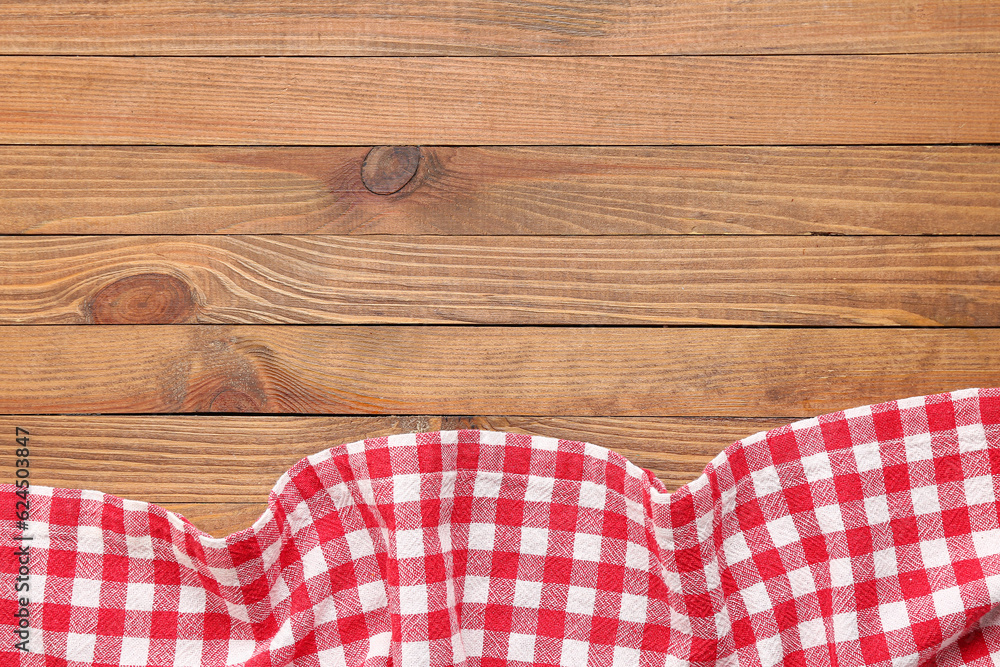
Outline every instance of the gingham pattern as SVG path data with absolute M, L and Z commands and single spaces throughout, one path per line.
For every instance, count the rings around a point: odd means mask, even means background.
M 670 495 L 653 475 L 595 444 L 473 429 L 402 435 L 345 444 L 304 459 L 278 481 L 265 514 L 249 529 L 215 540 L 161 507 L 89 491 L 33 487 L 31 498 L 31 654 L 13 651 L 14 573 L 13 486 L 1 488 L 4 564 L 0 582 L 0 663 L 30 665 L 276 666 L 280 665 L 629 667 L 698 664 L 745 665 L 988 665 L 1000 660 L 1000 527 L 996 494 L 1000 477 L 1000 389 L 970 390 L 877 404 L 804 420 L 738 441 L 715 458 L 698 479 Z

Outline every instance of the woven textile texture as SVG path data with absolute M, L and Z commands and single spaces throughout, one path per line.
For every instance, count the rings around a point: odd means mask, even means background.
M 31 487 L 28 530 L 14 523 L 15 486 L 0 486 L 3 570 L 0 574 L 0 662 L 4 665 L 298 666 L 502 666 L 623 667 L 679 665 L 989 665 L 1000 659 L 1000 524 L 996 492 L 1000 483 L 1000 389 L 971 389 L 845 410 L 759 433 L 727 447 L 696 480 L 670 494 L 654 476 L 605 448 L 580 442 L 500 432 L 466 430 L 397 435 L 337 446 L 300 461 L 276 483 L 265 514 L 249 529 L 214 539 L 161 507 L 90 491 Z M 20 566 L 16 550 L 26 543 L 30 575 L 28 653 L 16 649 L 19 603 L 14 593 Z

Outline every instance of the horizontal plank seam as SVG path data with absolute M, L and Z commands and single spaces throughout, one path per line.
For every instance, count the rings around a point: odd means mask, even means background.
M 402 238 L 415 240 L 448 238 L 457 239 L 490 239 L 494 240 L 506 238 L 531 239 L 555 239 L 564 238 L 587 239 L 615 239 L 630 240 L 643 238 L 661 239 L 665 242 L 678 242 L 682 239 L 712 237 L 758 239 L 765 237 L 772 239 L 800 239 L 811 236 L 849 239 L 856 238 L 867 238 L 888 243 L 895 239 L 910 239 L 916 237 L 931 237 L 937 239 L 963 239 L 971 237 L 986 239 L 1000 239 L 1000 234 L 919 233 L 915 234 L 859 234 L 828 232 L 778 233 L 705 233 L 663 234 L 647 233 L 625 234 L 618 233 L 608 234 L 469 234 L 390 233 L 372 234 L 277 232 L 272 233 L 244 232 L 218 234 L 199 232 L 185 233 L 171 232 L 159 234 L 146 232 L 128 233 L 81 233 L 62 232 L 49 234 L 11 233 L 0 233 L 0 240 L 8 238 L 30 238 L 38 240 L 64 237 L 96 240 L 121 237 L 132 238 L 152 237 L 161 240 L 172 237 L 245 238 L 278 236 L 307 239 L 311 241 L 326 239 L 356 240 L 362 237 Z
M 539 54 L 517 54 L 509 53 L 476 55 L 460 54 L 418 54 L 338 55 L 312 54 L 291 55 L 257 54 L 203 54 L 149 53 L 129 55 L 117 54 L 99 54 L 84 52 L 34 53 L 26 52 L 0 52 L 0 58 L 70 58 L 77 57 L 111 59 L 206 59 L 247 60 L 274 59 L 295 60 L 318 59 L 364 60 L 376 59 L 417 60 L 440 59 L 557 59 L 586 58 L 695 58 L 758 58 L 835 57 L 939 56 L 960 55 L 996 55 L 1000 50 L 949 50 L 945 51 L 856 51 L 757 53 L 750 52 L 640 53 L 619 54 L 615 53 Z
M 510 417 L 515 418 L 538 419 L 552 418 L 563 419 L 600 419 L 629 420 L 638 418 L 647 419 L 668 419 L 703 420 L 723 419 L 748 421 L 766 419 L 782 420 L 786 419 L 791 423 L 805 418 L 801 417 L 774 415 L 695 415 L 677 414 L 607 415 L 575 415 L 567 414 L 547 415 L 525 414 L 475 415 L 442 415 L 418 413 L 394 413 L 390 414 L 376 413 L 367 414 L 355 413 L 265 413 L 241 412 L 208 412 L 160 413 L 126 412 L 100 413 L 0 413 L 0 418 L 47 417 L 85 417 L 94 416 L 114 418 L 119 417 L 138 416 L 162 419 L 172 417 L 183 418 L 206 417 L 236 417 L 299 418 L 308 419 L 330 417 L 443 417 L 454 419 L 471 418 L 481 416 L 504 418 Z
M 668 148 L 688 149 L 699 148 L 726 148 L 739 149 L 776 147 L 813 149 L 822 148 L 835 148 L 856 149 L 869 147 L 876 148 L 909 147 L 1000 147 L 1000 142 L 933 142 L 901 143 L 897 142 L 853 143 L 773 143 L 745 144 L 723 143 L 654 143 L 632 144 L 554 143 L 495 144 L 436 143 L 418 144 L 422 148 L 452 148 L 461 149 L 482 148 L 486 149 L 497 148 L 509 149 L 524 148 L 618 148 L 623 149 Z M 0 142 L 0 148 L 123 148 L 183 148 L 256 149 L 278 148 L 287 149 L 340 149 L 373 147 L 373 143 L 351 144 L 252 143 L 246 144 L 232 143 L 56 143 L 20 142 L 16 143 Z
M 648 329 L 688 329 L 791 330 L 883 330 L 891 332 L 957 330 L 1000 330 L 1000 325 L 930 325 L 926 326 L 844 325 L 808 325 L 786 324 L 781 325 L 733 324 L 635 324 L 631 325 L 615 324 L 545 324 L 523 323 L 504 324 L 488 323 L 432 323 L 422 324 L 383 322 L 357 323 L 322 323 L 159 323 L 95 324 L 37 323 L 0 323 L 0 329 L 70 327 L 79 327 L 81 331 L 97 327 L 124 327 L 133 328 L 160 327 L 179 328 L 183 327 L 268 328 L 372 328 L 492 328 L 583 329 L 620 329 L 625 330 Z
M 23 232 L 19 233 L 0 233 L 0 240 L 7 238 L 29 238 L 37 240 L 63 237 L 68 238 L 88 238 L 95 239 L 133 237 L 293 237 L 299 236 L 311 239 L 331 238 L 358 239 L 392 239 L 422 237 L 429 239 L 454 238 L 483 239 L 513 238 L 524 239 L 557 238 L 591 239 L 604 238 L 638 239 L 643 238 L 679 239 L 688 238 L 741 238 L 752 239 L 775 238 L 799 239 L 815 237 L 890 239 L 930 238 L 939 239 L 998 239 L 1000 235 L 992 234 L 967 234 L 923 232 L 910 234 L 843 234 L 835 232 L 805 232 L 798 234 L 760 232 L 749 234 L 720 232 L 706 233 L 695 233 L 577 234 L 442 234 L 382 233 L 322 234 L 279 232 L 226 233 L 201 232 L 183 233 L 174 232 L 162 233 L 148 232 L 126 233 L 46 233 Z

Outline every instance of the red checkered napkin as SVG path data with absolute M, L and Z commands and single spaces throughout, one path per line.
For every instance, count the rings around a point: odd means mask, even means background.
M 337 446 L 300 461 L 274 486 L 266 513 L 250 528 L 216 540 L 161 507 L 89 491 L 32 487 L 27 543 L 12 519 L 14 486 L 1 487 L 3 571 L 0 577 L 0 658 L 3 665 L 306 666 L 503 666 L 626 667 L 700 664 L 747 665 L 988 665 L 1000 659 L 1000 526 L 996 493 L 1000 476 L 1000 389 L 969 390 L 872 405 L 805 420 L 738 441 L 715 458 L 698 479 L 670 495 L 654 476 L 604 448 L 571 440 L 471 430 L 398 435 Z M 20 566 L 11 552 L 26 542 L 30 547 L 28 654 L 16 649 L 19 605 L 14 593 Z

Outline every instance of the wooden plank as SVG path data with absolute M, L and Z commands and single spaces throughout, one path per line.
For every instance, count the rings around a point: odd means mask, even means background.
M 75 0 L 34 0 L 0 5 L 0 53 L 118 54 L 338 55 L 617 54 L 915 52 L 996 50 L 1000 44 L 1000 17 L 990 0 L 932 1 L 856 0 L 846 4 L 806 0 L 769 0 L 747 4 L 719 0 L 646 0 L 641 3 L 611 3 L 589 0 L 559 3 L 505 1 L 456 3 L 445 0 L 410 0 L 378 5 L 346 0 L 333 4 L 316 0 L 213 2 L 206 0 L 130 0 L 126 2 L 98 3 Z
M 752 416 L 772 414 L 805 416 L 883 400 L 982 386 L 1000 386 L 1000 329 L 812 329 L 528 327 L 169 325 L 80 326 L 0 327 L 0 413 L 239 412 L 355 414 L 480 414 L 608 416 Z
M 203 416 L 6 416 L 0 417 L 0 433 L 13 434 L 16 426 L 29 431 L 31 482 L 37 485 L 92 489 L 122 497 L 158 503 L 205 503 L 264 502 L 278 478 L 300 459 L 336 445 L 388 434 L 440 430 L 441 418 L 431 416 L 339 417 Z M 13 448 L 0 449 L 0 464 L 13 471 Z
M 540 435 L 594 443 L 616 451 L 638 466 L 651 471 L 672 491 L 698 477 L 712 459 L 729 444 L 754 434 L 793 422 L 793 418 L 659 417 L 559 417 L 475 416 L 471 417 L 445 417 L 442 426 L 445 430 L 469 428 Z
M 793 421 L 785 418 L 535 418 L 494 416 L 474 417 L 347 417 L 196 415 L 119 415 L 37 416 L 0 416 L 0 433 L 13 433 L 16 426 L 29 431 L 32 481 L 38 485 L 93 489 L 123 497 L 158 503 L 216 504 L 263 503 L 279 477 L 301 458 L 340 444 L 389 434 L 440 430 L 473 429 L 535 434 L 589 442 L 620 452 L 637 465 L 653 471 L 673 489 L 697 476 L 712 457 L 735 440 Z M 12 464 L 13 449 L 0 451 L 0 465 Z
M 1000 297 L 1000 237 L 615 237 L 353 237 L 273 236 L 37 236 L 0 238 L 0 324 L 338 323 L 342 324 L 445 323 L 566 325 L 670 324 L 856 326 L 1000 326 L 1000 311 L 992 307 Z
M 29 430 L 32 480 L 37 485 L 92 489 L 126 498 L 156 503 L 181 515 L 205 532 L 222 537 L 249 526 L 264 512 L 269 492 L 278 478 L 299 459 L 322 450 L 369 437 L 399 433 L 472 428 L 533 434 L 592 442 L 617 451 L 636 464 L 653 471 L 672 490 L 698 476 L 711 458 L 731 442 L 756 432 L 788 423 L 789 419 L 689 418 L 572 418 L 466 417 L 332 417 L 94 415 L 86 416 L 0 416 L 0 433 L 11 434 L 16 426 Z M 0 448 L 0 467 L 13 470 L 13 448 Z
M 183 517 L 196 527 L 214 537 L 226 537 L 238 531 L 249 528 L 262 514 L 267 506 L 266 502 L 246 503 L 162 503 L 161 506 Z
M 0 146 L 0 233 L 59 234 L 273 233 L 530 235 L 725 233 L 752 234 L 994 234 L 1000 217 L 1000 146 L 749 147 L 423 147 L 416 174 L 398 193 L 380 196 L 365 189 L 359 174 L 369 147 L 216 148 Z
M 940 55 L 744 57 L 398 58 L 216 58 L 6 57 L 0 70 L 0 143 L 130 144 L 474 144 L 789 144 L 988 143 L 1000 140 L 1000 54 Z

